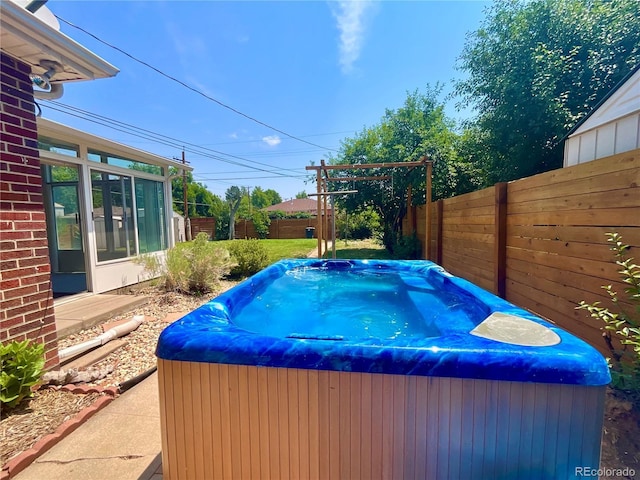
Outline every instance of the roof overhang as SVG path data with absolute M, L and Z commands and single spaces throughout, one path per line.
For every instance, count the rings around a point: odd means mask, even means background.
M 47 70 L 39 65 L 42 60 L 54 61 L 62 65 L 63 71 L 56 73 L 51 82 L 56 83 L 113 77 L 118 73 L 118 69 L 65 35 L 37 15 L 27 10 L 11 0 L 2 0 L 0 4 L 0 49 L 8 55 L 30 65 L 33 73 L 42 74 Z
M 574 126 L 560 141 L 566 141 L 567 139 L 598 127 L 604 124 L 634 113 L 640 110 L 640 94 L 638 94 L 638 85 L 640 85 L 640 62 L 626 74 L 613 89 L 612 89 L 579 121 Z
M 165 167 L 174 167 L 180 170 L 192 171 L 193 167 L 171 159 L 138 149 L 91 134 L 64 125 L 41 117 L 37 118 L 38 135 L 40 135 L 75 144 L 82 144 L 103 152 L 121 156 L 128 159 L 142 161 L 153 165 L 157 165 Z

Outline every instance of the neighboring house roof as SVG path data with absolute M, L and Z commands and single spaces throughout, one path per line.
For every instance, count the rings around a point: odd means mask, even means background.
M 317 200 L 309 198 L 296 198 L 279 203 L 265 208 L 266 211 L 281 211 L 287 213 L 307 213 L 315 215 L 317 214 Z M 331 214 L 331 208 L 329 205 L 327 208 L 328 213 Z
M 584 117 L 564 136 L 563 141 L 580 131 L 589 130 L 605 123 L 630 114 L 640 110 L 640 64 L 638 64 L 610 91 L 596 104 L 588 114 Z

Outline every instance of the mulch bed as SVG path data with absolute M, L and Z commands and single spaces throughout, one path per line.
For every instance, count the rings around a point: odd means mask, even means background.
M 102 397 L 106 395 L 115 396 L 115 392 L 101 392 L 96 389 L 81 389 L 72 386 L 59 388 L 44 388 L 35 392 L 33 398 L 24 400 L 16 408 L 2 411 L 0 417 L 0 463 L 4 469 L 7 463 L 17 455 L 30 449 L 48 435 L 54 433 L 59 427 L 73 419 L 77 414 L 91 406 Z

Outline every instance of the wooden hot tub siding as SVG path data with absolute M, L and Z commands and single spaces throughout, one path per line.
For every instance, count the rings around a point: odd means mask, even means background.
M 407 376 L 185 362 L 158 359 L 162 438 L 163 479 L 194 479 L 447 479 L 530 478 L 565 478 L 574 477 L 574 466 L 599 467 L 590 463 L 599 457 L 604 401 L 604 387 L 415 376 Z

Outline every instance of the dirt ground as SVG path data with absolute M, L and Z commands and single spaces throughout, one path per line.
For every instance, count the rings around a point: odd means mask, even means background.
M 636 471 L 634 476 L 601 476 L 601 480 L 611 480 L 624 478 L 631 479 L 640 479 L 640 410 L 637 405 L 635 409 L 629 400 L 611 390 L 608 390 L 605 406 L 605 412 L 601 458 L 601 468 L 620 469 L 627 467 Z

